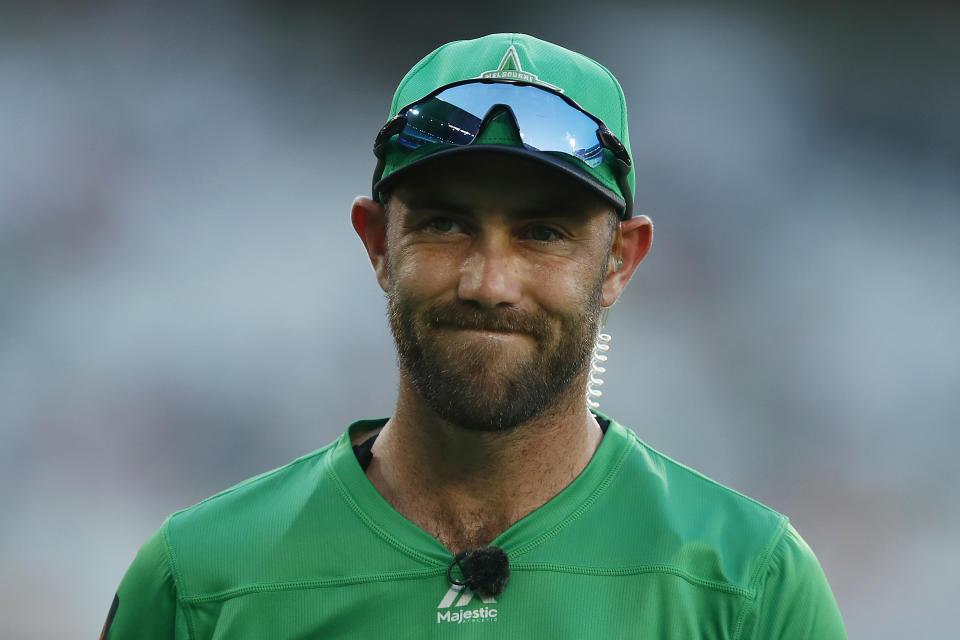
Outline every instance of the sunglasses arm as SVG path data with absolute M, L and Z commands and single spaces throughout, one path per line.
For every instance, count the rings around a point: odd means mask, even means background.
M 616 176 L 618 185 L 625 202 L 625 208 L 622 218 L 625 220 L 632 218 L 633 202 L 633 198 L 627 178 L 631 165 L 618 157 L 616 160 Z
M 371 189 L 374 192 L 373 188 L 380 179 L 384 170 L 386 161 L 386 147 L 392 137 L 400 132 L 403 128 L 406 122 L 406 115 L 397 115 L 389 120 L 380 130 L 375 139 L 373 151 L 378 162 L 373 175 Z M 374 200 L 378 200 L 377 193 L 372 193 Z
M 625 202 L 625 207 L 623 219 L 628 219 L 632 218 L 633 197 L 627 177 L 631 170 L 632 164 L 630 157 L 623 143 L 608 129 L 601 127 L 597 132 L 597 136 L 603 146 L 613 154 L 615 159 L 614 171 L 616 175 L 617 183 Z

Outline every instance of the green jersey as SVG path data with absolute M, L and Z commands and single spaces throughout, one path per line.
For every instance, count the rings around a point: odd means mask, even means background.
M 590 464 L 564 491 L 502 533 L 493 543 L 507 552 L 512 576 L 504 592 L 496 598 L 481 597 L 448 581 L 447 570 L 454 557 L 446 548 L 391 507 L 367 479 L 352 449 L 350 434 L 378 428 L 385 421 L 359 421 L 331 445 L 170 516 L 142 548 L 119 587 L 106 636 L 111 639 L 292 639 L 348 637 L 434 638 L 486 638 L 801 639 L 832 640 L 846 637 L 837 606 L 816 558 L 785 517 L 686 468 L 644 445 L 632 432 L 611 421 Z

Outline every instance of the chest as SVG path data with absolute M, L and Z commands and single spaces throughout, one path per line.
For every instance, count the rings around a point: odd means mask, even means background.
M 550 571 L 519 565 L 505 592 L 497 598 L 480 598 L 468 590 L 449 584 L 444 575 L 412 575 L 380 576 L 311 588 L 293 585 L 280 589 L 254 591 L 219 602 L 194 603 L 187 611 L 199 638 L 219 639 L 380 637 L 402 638 L 568 638 L 719 639 L 732 638 L 737 616 L 743 605 L 742 596 L 717 592 L 690 584 L 678 576 L 654 572 L 631 575 L 611 575 Z

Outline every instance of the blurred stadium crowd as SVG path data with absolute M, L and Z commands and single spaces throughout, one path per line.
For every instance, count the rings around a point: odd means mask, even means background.
M 329 442 L 353 420 L 389 413 L 397 379 L 382 297 L 347 220 L 350 199 L 369 190 L 373 136 L 384 121 L 395 85 L 409 65 L 441 42 L 512 29 L 550 39 L 602 61 L 619 78 L 627 94 L 637 177 L 637 209 L 655 220 L 654 250 L 610 319 L 613 340 L 602 407 L 665 453 L 787 514 L 818 553 L 854 638 L 947 637 L 960 596 L 960 472 L 954 454 L 960 442 L 960 294 L 960 12 L 938 3 L 914 3 L 895 12 L 868 4 L 486 2 L 473 11 L 395 3 L 333 7 L 303 2 L 219 2 L 202 3 L 94 2 L 0 4 L 0 637 L 24 639 L 95 636 L 127 564 L 166 514 Z

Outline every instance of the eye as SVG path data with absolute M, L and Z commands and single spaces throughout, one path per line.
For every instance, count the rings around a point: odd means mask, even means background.
M 454 233 L 459 232 L 462 230 L 460 225 L 454 219 L 443 217 L 438 217 L 430 220 L 426 223 L 425 227 L 431 230 L 444 233 Z
M 554 228 L 542 225 L 535 225 L 526 229 L 525 233 L 526 237 L 538 242 L 554 242 L 563 238 Z

